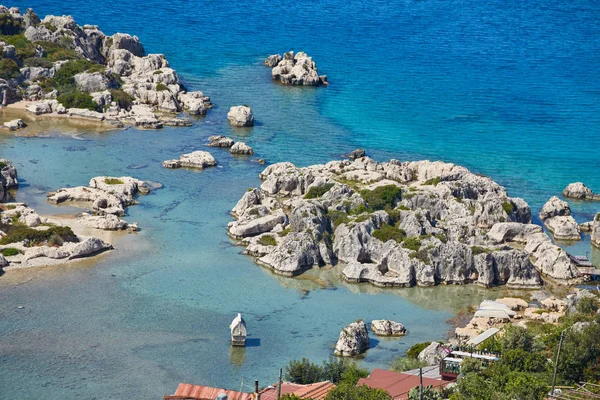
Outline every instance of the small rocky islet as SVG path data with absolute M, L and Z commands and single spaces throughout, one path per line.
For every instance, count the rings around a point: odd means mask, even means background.
M 288 162 L 273 164 L 260 173 L 261 186 L 247 191 L 232 210 L 233 221 L 228 224 L 228 233 L 246 247 L 246 253 L 278 274 L 294 276 L 316 267 L 340 265 L 341 276 L 349 282 L 368 282 L 375 285 L 400 287 L 474 283 L 487 287 L 501 285 L 518 288 L 540 288 L 545 278 L 567 284 L 579 281 L 580 275 L 574 262 L 538 225 L 532 224 L 531 210 L 524 199 L 509 197 L 504 188 L 490 178 L 473 173 L 463 167 L 448 163 L 425 161 L 401 162 L 396 160 L 380 163 L 357 152 L 354 160 L 332 161 L 326 164 L 300 168 Z M 566 217 L 565 205 L 552 199 L 542 210 L 541 217 L 549 227 L 562 226 L 552 219 Z M 600 231 L 600 219 L 597 215 L 591 226 L 593 244 Z M 552 231 L 562 236 L 563 229 L 556 227 Z
M 107 36 L 95 25 L 77 25 L 71 16 L 46 16 L 41 20 L 31 8 L 23 14 L 17 7 L 8 8 L 0 5 L 0 14 L 8 28 L 3 30 L 2 53 L 0 73 L 0 101 L 3 106 L 21 100 L 29 101 L 25 110 L 36 115 L 62 116 L 99 122 L 110 126 L 119 127 L 127 124 L 142 128 L 156 129 L 165 126 L 186 126 L 191 124 L 190 120 L 175 116 L 184 110 L 191 115 L 204 115 L 212 105 L 209 98 L 201 92 L 187 90 L 182 84 L 177 73 L 162 54 L 147 54 L 138 37 L 122 33 Z M 8 129 L 17 129 L 23 126 L 13 123 Z

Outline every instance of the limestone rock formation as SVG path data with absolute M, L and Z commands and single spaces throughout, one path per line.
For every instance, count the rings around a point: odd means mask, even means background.
M 284 84 L 292 85 L 317 86 L 328 84 L 326 75 L 319 75 L 315 62 L 305 52 L 298 52 L 296 55 L 292 50 L 282 56 L 278 55 L 274 55 L 270 56 L 265 60 L 265 64 L 272 67 L 272 78 Z
M 591 235 L 591 243 L 595 246 L 599 248 L 600 248 L 600 213 L 597 213 L 595 217 L 592 226 Z
M 232 106 L 227 115 L 228 120 L 231 125 L 239 127 L 245 127 L 254 125 L 254 116 L 252 111 L 249 106 Z
M 3 194 L 6 189 L 14 188 L 18 187 L 17 171 L 11 160 L 1 158 L 0 161 L 0 179 L 1 183 L 0 188 Z M 4 196 L 0 196 L 0 200 L 1 198 Z
M 406 335 L 407 331 L 404 325 L 394 321 L 388 320 L 373 320 L 371 324 L 371 329 L 376 335 L 381 336 L 402 336 Z
M 273 245 L 258 247 L 253 239 L 244 240 L 241 244 L 254 246 L 247 254 L 256 254 L 260 263 L 283 275 L 296 275 L 316 266 L 342 264 L 340 271 L 346 280 L 352 282 L 367 282 L 379 286 L 430 286 L 442 283 L 459 284 L 474 282 L 484 286 L 503 285 L 524 288 L 536 288 L 542 285 L 539 271 L 556 279 L 572 280 L 578 277 L 577 270 L 552 242 L 539 226 L 531 225 L 531 212 L 525 200 L 509 197 L 502 187 L 489 178 L 473 174 L 463 167 L 445 163 L 428 161 L 379 163 L 365 156 L 353 160 L 337 161 L 301 168 L 287 162 L 270 165 L 260 175 L 262 182 L 260 188 L 248 190 L 231 212 L 235 220 L 228 225 L 228 234 L 240 240 L 267 234 L 278 238 Z
M 35 66 L 24 66 L 24 56 L 11 45 L 2 42 L 2 56 L 16 62 L 21 67 L 18 78 L 0 81 L 0 99 L 3 105 L 21 99 L 39 102 L 28 105 L 27 110 L 37 115 L 62 113 L 70 117 L 90 118 L 112 127 L 120 127 L 126 124 L 148 129 L 156 129 L 165 126 L 188 126 L 190 121 L 175 118 L 163 113 L 178 113 L 184 110 L 193 115 L 204 115 L 212 105 L 209 98 L 201 92 L 187 91 L 181 83 L 176 71 L 171 68 L 167 59 L 161 54 L 147 54 L 138 37 L 123 33 L 116 33 L 108 37 L 96 25 L 78 25 L 71 16 L 46 16 L 41 21 L 31 8 L 25 14 L 13 13 L 3 6 L 0 11 L 0 15 L 9 14 L 9 18 L 19 22 L 15 29 L 20 30 L 38 61 Z M 57 106 L 47 102 L 49 98 L 56 99 L 63 89 L 61 85 L 51 83 L 57 72 L 67 63 L 78 71 L 72 78 L 79 91 L 90 94 L 98 105 L 98 111 L 105 117 L 67 110 L 63 105 Z M 63 51 L 63 59 L 56 61 L 51 55 L 58 45 Z M 42 88 L 41 82 L 49 83 L 54 86 L 50 92 Z M 150 109 L 134 107 L 147 105 Z
M 334 354 L 340 356 L 348 357 L 349 356 L 354 356 L 363 353 L 369 349 L 369 339 L 366 325 L 364 321 L 360 320 L 350 324 L 343 329 L 336 344 Z
M 190 153 L 186 154 L 182 154 L 177 160 L 167 160 L 162 163 L 163 166 L 169 168 L 182 168 L 180 167 L 203 169 L 217 165 L 217 163 L 213 156 L 209 152 L 203 151 L 197 151 Z
M 81 186 L 70 188 L 65 188 L 59 189 L 55 192 L 49 192 L 47 199 L 50 203 L 56 204 L 67 202 L 90 203 L 94 214 L 101 215 L 111 214 L 121 216 L 125 214 L 125 208 L 131 205 L 138 204 L 135 198 L 139 194 L 146 194 L 150 192 L 150 188 L 144 182 L 131 177 L 110 177 L 103 176 L 92 178 L 88 186 Z
M 230 153 L 234 154 L 245 155 L 250 155 L 254 154 L 254 152 L 252 148 L 244 143 L 245 142 L 235 142 L 230 149 Z
M 600 194 L 596 194 L 582 182 L 576 182 L 570 184 L 564 189 L 562 193 L 564 197 L 582 200 L 600 200 Z
M 208 146 L 213 147 L 231 148 L 234 144 L 235 143 L 233 139 L 220 135 L 214 135 L 209 137 L 209 142 Z
M 420 352 L 417 358 L 420 361 L 427 363 L 427 365 L 438 365 L 439 363 L 447 354 L 443 347 L 441 343 L 437 342 L 432 342 L 430 345 Z
M 3 126 L 8 129 L 12 131 L 13 131 L 25 128 L 26 126 L 25 122 L 21 119 L 15 119 L 3 123 Z
M 540 213 L 540 218 L 556 240 L 581 240 L 579 225 L 571 215 L 571 211 L 569 205 L 554 195 L 543 207 Z

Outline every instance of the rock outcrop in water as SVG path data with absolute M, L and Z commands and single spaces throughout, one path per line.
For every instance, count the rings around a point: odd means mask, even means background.
M 254 116 L 252 111 L 249 106 L 235 106 L 231 107 L 227 115 L 228 120 L 231 125 L 239 127 L 249 127 L 254 125 Z
M 554 195 L 543 207 L 539 216 L 540 218 L 556 240 L 580 240 L 580 229 L 579 225 L 571 215 L 571 211 L 569 205 Z
M 88 186 L 82 186 L 59 189 L 55 192 L 48 192 L 47 201 L 54 204 L 69 202 L 78 203 L 90 207 L 92 212 L 80 214 L 78 218 L 83 225 L 97 229 L 110 230 L 121 230 L 126 229 L 137 230 L 137 225 L 128 223 L 118 217 L 125 215 L 126 207 L 137 204 L 136 195 L 141 194 L 148 194 L 151 189 L 146 183 L 131 177 L 110 177 L 103 176 L 92 178 Z
M 564 189 L 562 193 L 564 197 L 582 200 L 600 200 L 600 194 L 596 194 L 582 182 L 576 182 L 570 184 Z
M 167 168 L 183 168 L 181 167 L 190 168 L 203 169 L 218 165 L 215 159 L 209 152 L 203 151 L 197 151 L 190 153 L 186 154 L 182 154 L 179 159 L 163 161 L 162 165 Z
M 364 321 L 360 320 L 350 324 L 341 331 L 339 338 L 335 346 L 334 354 L 340 356 L 348 357 L 349 356 L 354 356 L 362 353 L 369 349 L 369 340 L 367 327 Z
M 0 6 L 0 17 L 7 21 L 6 42 L 0 43 L 4 50 L 2 54 L 6 67 L 0 81 L 0 101 L 5 105 L 20 99 L 34 101 L 26 107 L 28 111 L 37 115 L 48 114 L 60 115 L 100 122 L 117 127 L 127 123 L 142 128 L 159 128 L 165 125 L 174 126 L 190 125 L 190 121 L 160 114 L 165 113 L 175 114 L 185 110 L 192 115 L 204 115 L 211 106 L 210 99 L 200 92 L 188 92 L 181 83 L 176 72 L 162 54 L 146 54 L 144 47 L 136 36 L 120 33 L 108 37 L 95 25 L 78 26 L 71 16 L 47 16 L 41 21 L 30 8 L 24 15 L 19 9 Z
M 343 277 L 350 282 L 368 282 L 380 286 L 429 286 L 442 283 L 459 284 L 474 282 L 484 286 L 503 285 L 525 288 L 539 287 L 542 283 L 540 273 L 562 281 L 571 281 L 580 275 L 565 251 L 553 243 L 538 225 L 531 225 L 531 212 L 525 200 L 509 197 L 504 188 L 489 178 L 471 173 L 466 168 L 448 163 L 424 161 L 379 163 L 366 156 L 355 160 L 333 161 L 326 164 L 299 168 L 288 162 L 271 165 L 261 173 L 262 187 L 247 191 L 232 210 L 235 221 L 229 223 L 228 231 L 231 236 L 241 239 L 247 253 L 278 274 L 293 276 L 318 266 L 341 264 L 340 270 Z
M 397 322 L 389 320 L 373 320 L 371 324 L 371 329 L 376 335 L 381 336 L 404 336 L 407 332 L 405 326 Z
M 104 251 L 112 249 L 111 245 L 95 237 L 79 237 L 73 233 L 70 227 L 64 226 L 59 226 L 52 224 L 24 203 L 0 203 L 0 250 L 3 254 L 0 258 L 0 268 L 19 268 L 51 265 L 64 263 L 77 258 L 89 257 Z
M 6 159 L 0 159 L 0 203 L 5 195 L 6 190 L 9 189 L 18 187 L 17 171 L 13 164 L 10 160 Z
M 314 86 L 327 85 L 327 76 L 323 75 L 319 75 L 315 62 L 305 52 L 299 52 L 294 54 L 293 50 L 282 55 L 271 55 L 265 60 L 264 64 L 272 68 L 272 79 L 284 84 L 304 86 Z

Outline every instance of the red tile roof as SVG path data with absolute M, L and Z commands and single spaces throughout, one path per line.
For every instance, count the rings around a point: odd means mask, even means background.
M 369 377 L 359 379 L 357 386 L 366 385 L 372 388 L 378 388 L 383 389 L 391 395 L 393 400 L 403 400 L 408 398 L 408 392 L 413 388 L 419 386 L 419 376 L 380 369 L 374 369 Z M 423 377 L 423 384 L 425 386 L 442 387 L 451 382 Z
M 281 386 L 281 395 L 288 394 L 294 394 L 302 399 L 323 400 L 330 390 L 336 387 L 334 384 L 328 381 L 321 382 L 305 385 L 283 382 Z M 278 391 L 277 387 L 278 383 L 260 392 L 261 400 L 276 400 Z
M 220 394 L 225 393 L 228 400 L 252 400 L 252 394 L 239 392 L 220 388 L 216 388 L 204 386 L 180 383 L 174 395 L 172 396 L 165 396 L 164 400 L 186 399 L 193 400 L 213 400 Z

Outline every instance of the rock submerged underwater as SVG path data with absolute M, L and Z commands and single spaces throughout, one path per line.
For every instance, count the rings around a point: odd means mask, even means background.
M 377 286 L 392 286 L 401 287 L 475 283 L 486 287 L 501 285 L 518 288 L 539 288 L 542 284 L 542 275 L 566 283 L 579 279 L 578 270 L 564 251 L 553 243 L 540 227 L 531 223 L 531 210 L 523 199 L 509 197 L 505 189 L 490 178 L 472 173 L 463 167 L 449 163 L 425 161 L 401 162 L 396 160 L 380 163 L 365 156 L 354 160 L 332 161 L 326 164 L 300 168 L 288 162 L 273 164 L 260 173 L 261 186 L 247 191 L 232 210 L 233 221 L 228 224 L 228 233 L 246 247 L 246 253 L 255 257 L 257 262 L 282 275 L 295 276 L 313 268 L 337 264 L 342 277 L 349 282 L 368 282 Z

